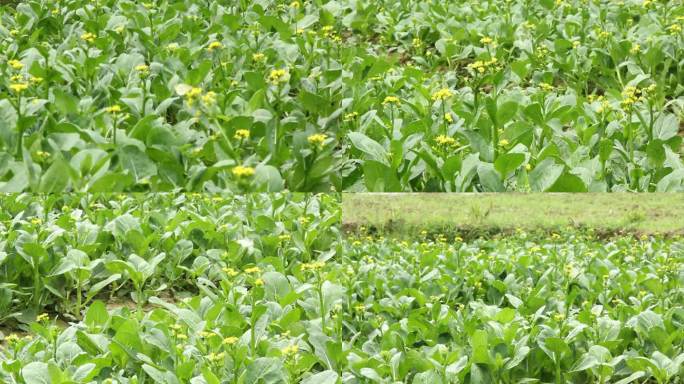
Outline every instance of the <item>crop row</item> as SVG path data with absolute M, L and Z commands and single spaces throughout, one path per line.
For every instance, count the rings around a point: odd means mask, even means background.
M 32 0 L 0 9 L 0 191 L 166 191 L 170 190 L 293 191 L 504 191 L 678 191 L 684 187 L 681 127 L 684 75 L 682 71 L 684 8 L 681 2 L 582 0 L 419 2 L 402 0 L 352 1 L 237 1 L 231 4 L 198 0 L 141 2 L 104 0 Z
M 264 258 L 248 264 L 210 264 L 197 273 L 193 281 L 200 293 L 171 301 L 151 295 L 147 308 L 110 307 L 97 300 L 86 309 L 83 321 L 72 321 L 63 329 L 50 314 L 39 315 L 30 325 L 31 336 L 7 335 L 0 355 L 0 378 L 9 383 L 55 383 L 113 382 L 118 383 L 332 383 L 507 383 L 537 381 L 560 383 L 627 383 L 636 382 L 681 383 L 684 359 L 684 268 L 684 246 L 679 239 L 625 237 L 599 241 L 586 233 L 571 232 L 539 238 L 522 232 L 512 236 L 465 242 L 459 239 L 397 241 L 365 236 L 343 240 L 339 251 L 285 264 L 277 258 Z
M 96 298 L 134 303 L 142 307 L 149 296 L 162 292 L 171 297 L 198 293 L 198 279 L 215 278 L 222 267 L 241 268 L 264 261 L 286 267 L 295 260 L 306 261 L 335 250 L 339 217 L 338 201 L 335 195 L 309 196 L 294 194 L 279 194 L 217 195 L 209 197 L 197 194 L 158 194 L 110 195 L 74 194 L 43 196 L 24 194 L 0 195 L 0 322 L 13 323 L 31 320 L 44 310 L 65 314 L 67 319 L 80 319 L 83 308 Z

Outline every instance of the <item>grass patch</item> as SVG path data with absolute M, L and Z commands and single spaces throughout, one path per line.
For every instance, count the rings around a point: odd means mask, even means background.
M 676 235 L 684 234 L 684 195 L 668 193 L 638 194 L 619 193 L 605 194 L 572 194 L 560 193 L 526 194 L 361 194 L 343 194 L 343 225 L 346 231 L 356 231 L 362 225 L 389 235 L 407 235 L 424 229 L 430 231 L 452 231 L 487 234 L 511 231 L 517 229 L 549 231 L 569 226 L 593 229 L 601 233 L 622 233 Z

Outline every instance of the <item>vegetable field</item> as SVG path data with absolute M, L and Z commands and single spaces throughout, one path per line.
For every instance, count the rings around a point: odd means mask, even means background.
M 231 2 L 199 1 L 32 0 L 0 4 L 0 192 L 123 191 L 340 191 L 683 191 L 684 181 L 682 137 L 683 95 L 684 6 L 681 1 L 653 0 L 610 1 L 606 0 L 465 1 L 453 2 L 395 0 L 235 1 Z
M 592 229 L 551 232 L 528 232 L 463 239 L 457 235 L 420 231 L 405 239 L 386 238 L 363 229 L 344 235 L 339 232 L 340 202 L 336 195 L 258 194 L 208 197 L 196 194 L 73 195 L 58 197 L 11 195 L 2 197 L 0 216 L 0 382 L 9 384 L 66 383 L 307 383 L 311 384 L 366 383 L 681 383 L 684 369 L 684 241 L 679 237 L 656 236 L 597 238 Z

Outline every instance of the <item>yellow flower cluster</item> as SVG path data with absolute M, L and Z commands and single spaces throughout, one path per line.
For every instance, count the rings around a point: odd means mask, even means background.
M 328 137 L 324 134 L 313 134 L 307 137 L 307 141 L 312 145 L 316 145 L 321 146 L 327 138 Z
M 489 60 L 478 60 L 472 63 L 468 64 L 467 68 L 475 72 L 482 74 L 496 65 L 497 61 L 498 61 L 496 57 L 494 57 Z
M 9 66 L 16 70 L 21 70 L 24 66 L 20 61 L 16 60 L 9 60 L 8 63 Z
M 296 355 L 299 349 L 297 344 L 291 344 L 281 350 L 282 354 L 286 356 L 292 356 Z
M 28 89 L 28 84 L 23 82 L 21 83 L 14 83 L 10 84 L 9 88 L 14 92 L 16 93 L 20 93 Z
M 36 321 L 37 322 L 49 321 L 49 315 L 46 313 L 42 313 L 37 316 Z
M 278 240 L 282 242 L 287 241 L 291 239 L 291 236 L 288 234 L 283 234 L 278 236 Z
M 682 32 L 682 28 L 681 25 L 677 24 L 671 24 L 667 29 L 671 35 L 676 35 Z
M 238 274 L 238 272 L 232 268 L 227 267 L 223 267 L 225 268 L 222 268 L 222 271 L 228 275 L 228 276 L 233 277 L 237 276 Z
M 439 145 L 443 146 L 447 146 L 458 147 L 458 142 L 452 137 L 451 137 L 444 135 L 440 135 L 435 138 L 435 142 Z
M 262 270 L 258 267 L 257 266 L 248 268 L 244 269 L 245 273 L 254 274 L 262 272 L 260 271 Z
M 313 261 L 315 262 L 307 263 L 303 263 L 301 266 L 301 270 L 304 271 L 310 271 L 314 272 L 321 269 L 325 267 L 325 262 L 319 261 Z
M 345 114 L 343 119 L 346 123 L 347 122 L 355 120 L 358 116 L 358 113 L 356 112 L 350 112 L 352 113 Z
M 50 153 L 43 151 L 40 150 L 35 152 L 36 156 L 41 159 L 44 160 L 50 157 Z
M 328 38 L 336 42 L 337 42 L 341 41 L 341 37 L 334 31 L 334 27 L 330 25 L 326 25 L 328 26 L 323 26 L 321 29 L 322 35 L 326 38 Z
M 637 102 L 643 100 L 642 91 L 634 86 L 626 86 L 622 93 L 623 98 L 621 102 L 621 106 L 625 109 L 629 109 Z
M 255 173 L 255 169 L 251 167 L 247 166 L 238 165 L 232 169 L 232 174 L 237 177 L 240 178 L 253 176 Z
M 400 99 L 398 97 L 394 96 L 386 96 L 382 103 L 383 105 L 394 104 L 398 105 L 400 103 Z
M 149 66 L 145 64 L 140 64 L 135 67 L 135 69 L 139 74 L 141 76 L 145 76 L 149 74 Z
M 219 49 L 223 48 L 223 44 L 217 41 L 213 41 L 208 45 L 207 50 L 208 52 L 212 52 L 216 50 L 221 50 Z
M 554 87 L 552 85 L 545 82 L 541 82 L 539 85 L 540 88 L 544 91 L 548 92 L 553 91 Z
M 433 101 L 446 100 L 452 97 L 453 93 L 447 88 L 443 88 L 432 94 L 432 99 Z
M 277 85 L 286 80 L 287 71 L 283 69 L 275 69 L 270 72 L 269 77 L 269 79 L 268 77 L 270 83 L 274 85 Z
M 250 136 L 250 131 L 246 129 L 239 129 L 235 131 L 234 138 L 239 140 L 248 139 Z
M 117 114 L 121 112 L 122 110 L 122 108 L 118 105 L 115 105 L 105 108 L 105 112 L 109 113 L 110 114 Z
M 226 353 L 225 355 L 225 352 L 216 353 L 212 352 L 207 355 L 207 359 L 211 362 L 219 362 L 225 359 Z
M 207 93 L 202 96 L 202 101 L 205 105 L 210 106 L 214 105 L 216 102 L 216 93 L 212 91 L 208 91 Z
M 88 32 L 85 33 L 81 35 L 81 37 L 82 40 L 87 42 L 88 43 L 93 43 L 97 36 L 95 34 Z
M 223 339 L 223 344 L 226 345 L 232 345 L 238 342 L 239 340 L 238 338 L 234 336 L 230 336 Z
M 490 45 L 494 43 L 493 39 L 490 37 L 485 36 L 480 39 L 480 43 L 484 45 Z
M 252 56 L 252 60 L 255 62 L 263 62 L 265 59 L 265 55 L 262 53 L 254 53 Z

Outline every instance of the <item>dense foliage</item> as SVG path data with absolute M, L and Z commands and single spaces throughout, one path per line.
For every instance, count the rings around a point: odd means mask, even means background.
M 229 2 L 201 1 L 30 0 L 0 7 L 0 191 L 137 191 L 192 190 L 273 191 L 285 188 L 294 191 L 362 190 L 379 191 L 500 191 L 504 190 L 563 191 L 673 191 L 684 189 L 681 128 L 684 75 L 682 68 L 684 8 L 681 1 L 653 0 L 461 1 L 454 3 L 400 0 L 240 1 Z
M 263 194 L 203 196 L 199 194 L 154 194 L 110 195 L 72 194 L 48 197 L 25 194 L 0 195 L 0 323 L 32 320 L 43 310 L 65 314 L 68 319 L 79 318 L 84 305 L 97 298 L 118 301 L 126 297 L 141 306 L 145 304 L 148 297 L 160 291 L 172 299 L 198 293 L 203 279 L 219 277 L 223 267 L 242 269 L 265 261 L 285 267 L 296 261 L 304 262 L 336 251 L 339 216 L 338 199 L 335 195 L 309 196 L 294 194 Z
M 30 323 L 30 334 L 6 335 L 0 355 L 0 379 L 10 383 L 91 383 L 109 379 L 116 383 L 312 383 L 508 383 L 531 382 L 578 383 L 681 383 L 684 358 L 684 268 L 684 243 L 677 239 L 619 237 L 601 241 L 590 233 L 570 232 L 543 237 L 522 232 L 512 236 L 466 241 L 439 236 L 433 240 L 398 241 L 365 235 L 340 241 L 332 232 L 322 237 L 335 252 L 296 252 L 297 258 L 281 257 L 283 249 L 253 258 L 243 253 L 209 263 L 199 260 L 213 257 L 193 240 L 200 252 L 191 252 L 197 263 L 176 273 L 191 278 L 178 280 L 181 287 L 194 285 L 200 293 L 163 299 L 157 289 L 175 263 L 160 263 L 145 296 L 147 306 L 108 306 L 96 299 L 84 312 L 83 320 L 61 324 L 52 314 L 40 314 Z M 326 209 L 318 208 L 306 216 L 311 223 L 325 223 Z M 305 233 L 285 223 L 293 243 L 298 233 Z M 63 282 L 61 289 L 75 289 L 74 279 Z M 129 280 L 135 271 L 114 269 Z M 166 244 L 152 242 L 150 254 Z M 319 200 L 317 206 L 330 206 L 331 202 Z M 136 292 L 130 284 L 120 289 Z

